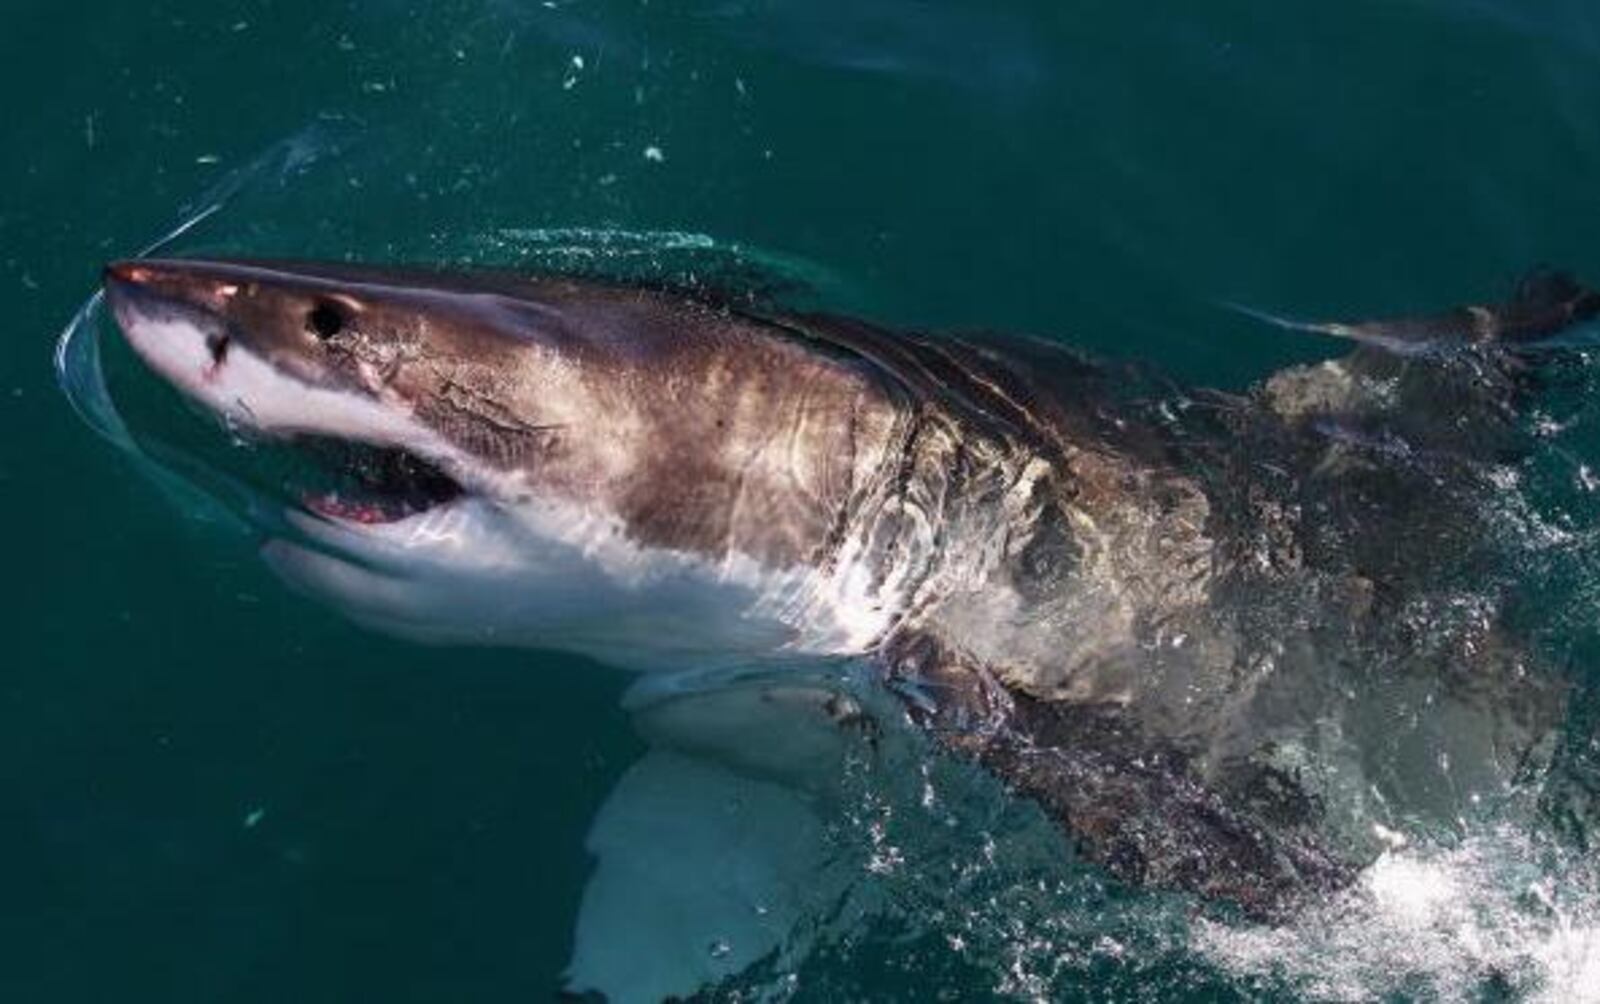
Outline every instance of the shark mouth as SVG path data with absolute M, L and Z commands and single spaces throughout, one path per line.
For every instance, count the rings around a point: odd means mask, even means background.
M 322 517 L 363 524 L 379 524 L 397 522 L 453 502 L 466 494 L 465 488 L 436 464 L 404 448 L 381 446 L 324 436 L 304 435 L 295 437 L 290 444 L 309 464 L 286 479 L 291 492 L 307 510 Z
M 324 519 L 363 525 L 394 524 L 448 504 L 468 493 L 427 447 L 437 438 L 398 408 L 383 406 L 360 393 L 300 381 L 263 356 L 235 342 L 208 312 L 149 288 L 136 266 L 119 265 L 108 268 L 107 297 L 128 345 L 150 371 L 186 399 L 187 408 L 213 418 L 227 434 L 226 448 L 210 434 L 184 430 L 172 444 L 186 469 L 215 468 L 240 485 Z

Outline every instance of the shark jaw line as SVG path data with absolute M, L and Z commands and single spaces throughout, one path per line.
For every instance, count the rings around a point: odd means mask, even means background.
M 319 486 L 288 486 L 300 507 L 319 518 L 354 527 L 404 524 L 468 497 L 517 495 L 513 477 L 486 469 L 415 418 L 408 406 L 397 400 L 381 400 L 353 390 L 338 390 L 307 382 L 230 339 L 213 320 L 179 308 L 148 312 L 135 305 L 120 305 L 117 316 L 129 342 L 146 364 L 236 435 L 284 445 L 310 459 L 325 477 L 313 479 Z

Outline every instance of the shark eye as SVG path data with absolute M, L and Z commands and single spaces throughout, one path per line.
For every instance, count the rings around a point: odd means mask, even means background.
M 332 338 L 344 329 L 345 319 L 339 307 L 332 303 L 326 301 L 318 303 L 308 314 L 306 321 L 308 329 L 323 339 Z

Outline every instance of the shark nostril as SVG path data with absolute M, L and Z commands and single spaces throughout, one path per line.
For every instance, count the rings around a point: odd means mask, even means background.
M 226 334 L 218 333 L 207 334 L 205 341 L 206 345 L 214 364 L 219 366 L 225 362 L 230 343 L 230 339 Z

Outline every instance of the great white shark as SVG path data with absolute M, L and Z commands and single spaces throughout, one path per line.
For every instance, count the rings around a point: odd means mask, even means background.
M 661 750 L 622 782 L 590 838 L 600 862 L 580 917 L 570 988 L 629 1000 L 687 993 L 773 950 L 802 901 L 816 819 L 791 793 L 826 785 L 834 737 L 896 726 L 979 763 L 1058 822 L 1084 856 L 1126 881 L 1185 890 L 1268 920 L 1347 880 L 1392 833 L 1350 824 L 1374 796 L 1404 819 L 1455 819 L 1469 799 L 1507 787 L 1558 718 L 1561 687 L 1504 620 L 1487 495 L 1497 465 L 1519 448 L 1517 402 L 1535 391 L 1539 344 L 1600 312 L 1600 296 L 1562 275 L 1539 274 L 1506 303 L 1395 322 L 1300 326 L 1360 342 L 1352 356 L 1274 374 L 1244 395 L 1192 390 L 1030 339 L 926 337 L 843 317 L 731 303 L 703 293 L 551 276 L 295 262 L 133 259 L 106 267 L 105 293 L 126 340 L 150 369 L 236 432 L 314 454 L 335 479 L 288 495 L 261 553 L 282 578 L 373 628 L 424 640 L 564 649 L 662 678 L 724 681 L 644 689 L 635 710 Z M 801 668 L 834 658 L 871 665 L 883 705 L 821 683 Z M 1432 712 L 1406 735 L 1359 732 L 1360 708 L 1422 698 Z M 697 913 L 731 937 L 708 955 L 700 928 L 663 935 L 644 951 L 614 935 L 622 924 L 672 924 Z M 673 878 L 696 853 L 727 875 Z M 1363 777 L 1363 758 L 1381 745 L 1392 765 Z M 757 686 L 707 671 L 763 667 Z M 732 791 L 750 811 L 730 823 L 719 808 Z M 760 864 L 727 866 L 731 846 Z

